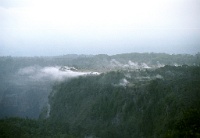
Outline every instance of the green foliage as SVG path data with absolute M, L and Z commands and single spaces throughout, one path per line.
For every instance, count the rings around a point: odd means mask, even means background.
M 189 109 L 185 111 L 184 110 L 183 114 L 182 118 L 181 118 L 175 122 L 174 128 L 172 132 L 172 130 L 168 132 L 168 135 L 172 137 L 200 137 L 200 113 L 199 109 Z
M 96 76 L 85 76 L 66 81 L 55 85 L 52 92 L 49 97 L 50 107 L 50 114 L 49 118 L 36 120 L 14 118 L 8 119 L 0 120 L 0 137 L 13 137 L 17 135 L 20 137 L 97 137 L 108 138 L 112 137 L 117 138 L 145 137 L 149 138 L 158 137 L 165 137 L 169 138 L 174 137 L 200 137 L 200 81 L 200 67 L 196 66 L 183 66 L 178 66 L 180 67 L 168 66 L 154 70 L 130 71 L 115 71 L 106 73 Z M 120 85 L 122 79 L 126 79 L 129 83 L 125 85 Z M 45 116 L 46 111 L 40 116 Z M 159 74 L 161 77 L 155 77 Z
M 200 85 L 199 67 L 191 67 L 187 66 L 177 67 L 167 66 L 154 71 L 139 72 L 139 77 L 150 76 L 152 79 L 154 75 L 159 74 L 165 78 L 161 79 L 157 79 L 142 81 L 137 80 L 134 76 L 138 76 L 138 72 L 112 72 L 100 75 L 101 76 L 93 76 L 81 77 L 61 84 L 56 87 L 50 98 L 51 104 L 51 111 L 50 120 L 58 121 L 68 123 L 70 127 L 70 131 L 83 137 L 89 135 L 100 137 L 180 137 L 189 132 L 195 136 L 199 135 L 198 116 L 200 104 L 199 100 L 200 96 Z M 121 79 L 126 78 L 126 73 L 131 74 L 132 78 L 127 78 L 130 83 L 134 83 L 136 85 L 131 85 L 123 86 L 117 85 Z M 179 128 L 187 119 L 187 123 L 182 130 Z M 191 109 L 195 109 L 196 112 L 191 112 Z M 186 116 L 185 112 L 189 112 L 190 114 Z M 196 127 L 190 127 L 189 123 Z M 171 75 L 169 78 L 169 72 Z
M 30 119 L 12 118 L 8 118 L 6 119 L 1 119 L 0 122 L 0 137 L 3 138 L 13 138 L 17 137 L 24 138 L 42 138 L 47 137 L 47 138 L 55 137 L 59 137 L 76 138 L 73 135 L 68 133 L 68 126 L 66 125 L 61 124 L 57 123 L 53 123 L 46 120 L 34 120 Z

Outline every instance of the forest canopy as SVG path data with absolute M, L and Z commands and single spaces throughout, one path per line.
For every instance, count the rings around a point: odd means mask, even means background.
M 47 57 L 22 58 L 6 57 L 1 57 L 1 75 L 4 80 L 1 80 L 1 95 L 2 99 L 0 104 L 1 116 L 8 114 L 12 115 L 13 112 L 18 113 L 10 118 L 2 118 L 0 121 L 0 137 L 15 137 L 16 135 L 20 137 L 97 137 L 108 138 L 113 137 L 117 138 L 144 137 L 200 137 L 200 78 L 199 55 L 177 55 L 157 54 L 153 53 L 147 54 L 140 54 L 134 53 L 132 54 L 126 54 L 110 56 L 106 55 L 87 56 L 79 55 L 71 55 L 51 58 Z M 63 73 L 70 72 L 79 72 L 92 71 L 90 73 L 66 79 L 59 81 L 51 80 L 47 77 L 37 81 L 29 80 L 34 77 L 29 74 L 36 72 L 36 76 L 46 69 L 46 70 L 56 65 L 57 70 Z M 18 83 L 23 81 L 25 85 L 10 83 L 13 77 L 18 79 Z M 28 112 L 30 116 L 26 118 L 20 111 Z M 19 98 L 23 104 L 18 103 Z M 37 66 L 30 67 L 33 63 Z M 96 71 L 101 73 L 92 73 Z

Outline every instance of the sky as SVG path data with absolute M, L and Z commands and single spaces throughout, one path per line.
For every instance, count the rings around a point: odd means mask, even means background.
M 185 53 L 194 54 L 200 52 L 200 0 L 0 0 L 0 56 L 50 56 L 72 54 L 108 54 L 110 55 L 124 53 L 141 52 L 161 52 L 173 54 Z

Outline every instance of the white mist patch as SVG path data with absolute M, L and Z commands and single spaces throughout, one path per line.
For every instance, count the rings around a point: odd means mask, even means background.
M 128 82 L 125 78 L 123 79 L 121 79 L 119 83 L 119 86 L 123 86 L 124 87 L 128 85 L 129 84 L 129 80 Z
M 176 63 L 174 63 L 174 66 L 177 67 L 182 66 Z
M 62 66 L 63 67 L 58 66 L 52 67 L 42 67 L 44 68 L 38 67 L 34 67 L 30 66 L 32 67 L 28 67 L 20 69 L 18 72 L 21 75 L 25 75 L 32 79 L 37 81 L 46 80 L 50 80 L 61 81 L 68 78 L 72 78 L 85 75 L 98 75 L 101 73 L 95 72 L 81 72 L 76 69 L 77 68 L 72 67 Z
M 159 74 L 158 74 L 154 77 L 157 79 L 164 79 L 162 78 L 164 77 Z
M 100 73 L 98 72 L 91 72 L 87 75 L 100 75 Z
M 116 60 L 117 59 L 112 59 L 110 62 L 112 67 L 117 67 L 125 69 L 150 69 L 151 67 L 145 63 L 132 62 L 130 59 L 128 62 L 128 64 L 123 64 Z
M 141 68 L 144 68 L 147 69 L 152 67 L 149 67 L 146 63 L 142 63 L 141 66 Z
M 139 69 L 140 68 L 137 62 L 132 62 L 130 59 L 128 62 L 129 66 L 135 69 Z
M 60 70 L 60 67 L 46 67 L 42 69 L 41 70 L 40 74 L 37 74 L 39 78 L 40 77 L 48 77 L 52 79 L 53 80 L 62 80 L 66 78 L 76 77 L 79 76 L 87 74 L 86 72 L 77 72 L 69 70 L 65 70 L 65 71 Z

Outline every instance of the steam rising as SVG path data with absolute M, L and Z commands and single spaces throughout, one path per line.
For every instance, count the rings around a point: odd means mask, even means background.
M 128 69 L 126 68 L 131 69 L 149 69 L 153 67 L 153 68 L 162 67 L 165 65 L 158 63 L 158 65 L 156 66 L 149 65 L 146 63 L 142 63 L 134 62 L 130 60 L 129 59 L 128 64 L 125 64 L 121 63 L 115 59 L 112 59 L 110 62 L 111 67 L 117 68 L 115 67 L 121 68 Z

